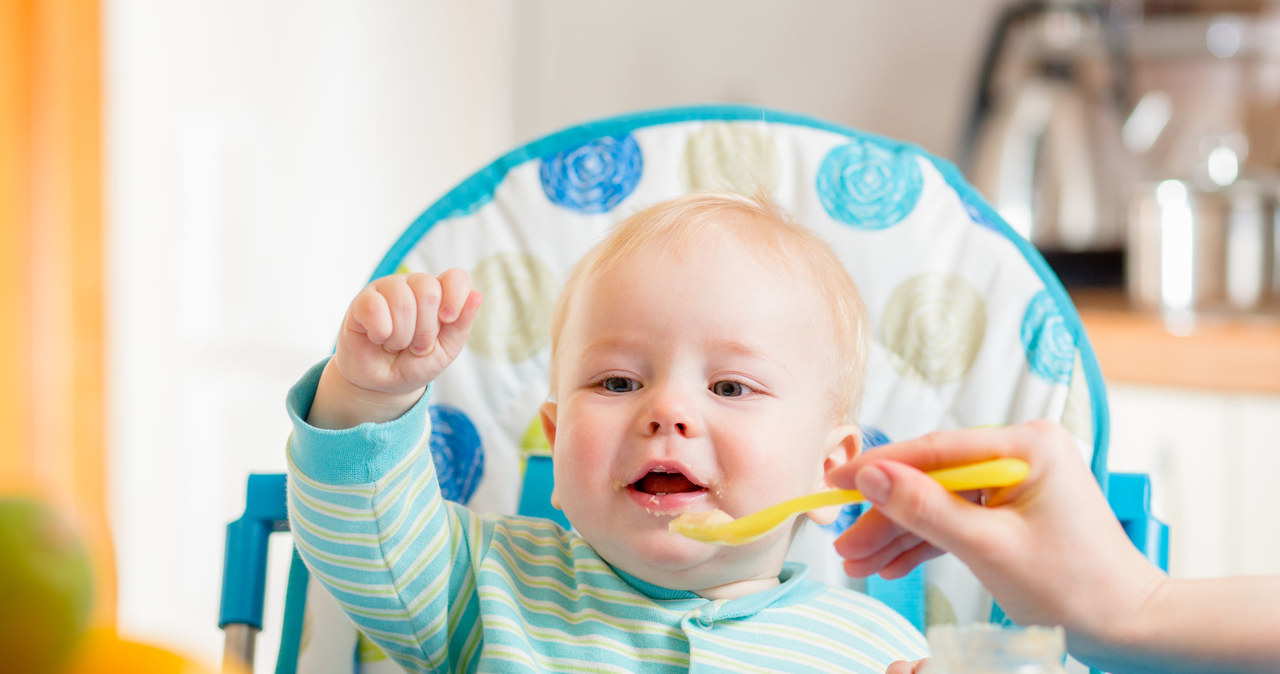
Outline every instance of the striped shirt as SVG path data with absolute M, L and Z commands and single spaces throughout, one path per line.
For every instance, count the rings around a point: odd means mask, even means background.
M 867 596 L 807 579 L 804 564 L 788 563 L 781 572 L 779 586 L 731 600 L 707 600 L 691 592 L 655 586 L 611 567 L 578 535 L 542 519 L 476 514 L 441 497 L 428 445 L 427 396 L 399 420 L 340 431 L 320 430 L 304 423 L 320 376 L 317 366 L 290 392 L 288 406 L 295 427 L 289 443 L 289 513 L 296 546 L 314 577 L 324 585 L 363 632 L 408 671 L 723 672 L 849 671 L 882 674 L 891 661 L 925 656 L 921 634 L 894 611 Z

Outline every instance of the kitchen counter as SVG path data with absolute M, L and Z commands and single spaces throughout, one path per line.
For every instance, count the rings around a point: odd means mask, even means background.
M 1280 394 L 1280 312 L 1263 315 L 1219 315 L 1199 316 L 1184 324 L 1168 322 L 1158 313 L 1134 308 L 1122 290 L 1088 290 L 1071 291 L 1106 381 L 1178 388 Z

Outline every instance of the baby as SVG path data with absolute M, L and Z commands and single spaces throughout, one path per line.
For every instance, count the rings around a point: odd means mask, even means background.
M 351 302 L 333 358 L 312 370 L 290 393 L 289 506 L 297 545 L 308 566 L 368 636 L 409 670 L 742 671 L 884 671 L 891 662 L 924 655 L 921 635 L 893 611 L 866 596 L 806 579 L 804 565 L 784 561 L 799 520 L 747 545 L 725 548 L 669 534 L 668 522 L 682 512 L 721 510 L 736 518 L 785 499 L 827 487 L 825 474 L 858 454 L 861 434 L 855 425 L 866 361 L 866 318 L 856 287 L 830 248 L 764 198 L 704 192 L 659 204 L 629 217 L 575 267 L 558 300 L 553 319 L 550 398 L 541 408 L 541 422 L 552 449 L 556 488 L 552 499 L 573 525 L 572 533 L 541 519 L 479 515 L 441 498 L 428 445 L 428 386 L 462 350 L 481 300 L 465 270 L 389 276 L 371 283 Z M 808 514 L 821 523 L 835 518 L 834 508 Z

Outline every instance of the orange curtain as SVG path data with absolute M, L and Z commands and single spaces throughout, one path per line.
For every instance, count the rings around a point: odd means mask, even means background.
M 115 624 L 115 571 L 106 514 L 102 119 L 100 13 L 99 0 L 0 0 L 0 391 L 0 493 L 36 495 L 56 506 L 82 532 L 96 563 L 97 585 L 96 624 Z

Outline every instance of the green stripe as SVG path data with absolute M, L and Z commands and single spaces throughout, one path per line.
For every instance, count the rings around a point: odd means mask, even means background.
M 787 635 L 792 641 L 808 645 L 816 648 L 841 654 L 850 659 L 874 666 L 880 664 L 852 643 L 836 640 L 825 634 L 818 634 L 795 626 L 780 624 L 751 624 L 743 623 L 734 627 L 745 632 L 775 638 L 780 635 Z M 887 648 L 885 644 L 869 638 L 863 638 L 855 643 L 865 643 L 891 653 L 893 649 Z M 847 635 L 851 638 L 857 633 Z
M 486 627 L 500 627 L 511 633 L 531 635 L 543 642 L 556 643 L 575 649 L 587 646 L 593 646 L 616 654 L 625 659 L 687 667 L 689 662 L 687 653 L 666 648 L 646 648 L 613 639 L 601 633 L 581 634 L 573 634 L 552 628 L 519 623 L 506 616 L 491 616 L 485 621 Z
M 472 659 L 476 656 L 476 652 L 481 643 L 481 633 L 480 624 L 477 622 L 472 625 L 467 641 L 465 643 L 460 664 L 469 669 Z
M 492 645 L 485 648 L 484 655 L 491 657 L 496 660 L 511 660 L 521 662 L 538 671 L 578 672 L 591 673 L 605 671 L 613 671 L 622 674 L 632 674 L 633 670 L 603 663 L 584 663 L 580 661 L 544 656 L 536 660 L 524 651 L 505 645 Z
M 583 608 L 576 612 L 570 612 L 558 604 L 527 598 L 517 603 L 514 598 L 495 588 L 481 587 L 479 593 L 482 600 L 492 601 L 504 605 L 516 613 L 522 613 L 522 609 L 532 609 L 545 614 L 554 615 L 570 625 L 582 625 L 590 623 L 599 623 L 624 632 L 637 631 L 647 634 L 661 635 L 665 633 L 669 637 L 680 633 L 677 627 L 665 624 L 627 619 L 611 615 L 592 608 Z
M 619 604 L 668 613 L 672 612 L 657 605 L 646 597 L 584 584 L 571 587 L 555 579 L 530 575 L 526 568 L 536 570 L 541 568 L 535 565 L 522 566 L 514 563 L 508 555 L 510 551 L 494 547 L 490 552 L 501 557 L 506 563 L 499 571 L 514 573 L 515 578 L 503 573 L 514 586 L 522 585 L 554 591 L 573 603 L 584 597 L 589 597 L 613 604 Z M 571 579 L 575 575 L 570 573 Z
M 377 541 L 377 534 L 362 534 L 335 530 L 317 525 L 302 512 L 295 508 L 291 514 L 291 526 L 295 532 L 301 530 L 327 542 L 333 541 L 364 548 L 376 547 Z M 361 520 L 346 520 L 355 523 Z
M 338 567 L 369 571 L 386 571 L 390 577 L 389 570 L 381 559 L 368 560 L 370 559 L 349 558 L 321 551 L 308 542 L 306 537 L 294 535 L 294 544 L 312 557 Z
M 344 520 L 370 519 L 369 510 L 344 506 L 321 500 L 322 495 L 313 495 L 305 489 L 298 486 L 294 486 L 288 490 L 294 500 L 302 503 L 312 510 L 330 515 L 337 519 Z
M 765 654 L 778 659 L 792 662 L 803 661 L 816 670 L 823 670 L 831 668 L 831 662 L 807 654 L 797 648 L 781 648 L 758 642 L 747 644 L 737 641 L 724 638 L 719 635 L 713 630 L 709 630 L 703 633 L 702 637 L 708 641 L 720 645 L 723 650 L 741 652 L 745 658 Z M 858 650 L 852 659 L 872 668 L 884 665 Z
M 716 651 L 699 650 L 698 657 L 699 664 L 719 663 L 722 668 L 738 673 L 753 672 L 763 674 L 777 674 L 772 670 L 749 665 L 749 663 Z M 830 670 L 832 664 L 828 663 L 824 670 Z
M 864 595 L 850 591 L 849 593 L 859 605 L 855 608 L 846 603 L 838 601 L 831 591 L 824 593 L 807 605 L 792 607 L 796 612 L 806 614 L 816 620 L 827 622 L 838 620 L 844 624 L 848 630 L 859 629 L 868 630 L 868 624 L 878 628 L 889 636 L 897 638 L 899 642 L 922 650 L 926 649 L 923 637 L 906 619 L 877 601 Z M 858 610 L 856 616 L 849 614 L 854 610 Z M 889 651 L 897 651 L 895 647 Z

